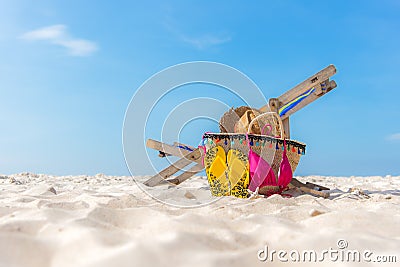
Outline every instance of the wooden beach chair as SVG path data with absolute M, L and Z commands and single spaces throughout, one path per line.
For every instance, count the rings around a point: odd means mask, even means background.
M 270 98 L 268 104 L 259 109 L 263 112 L 272 111 L 277 113 L 281 117 L 283 124 L 285 137 L 290 139 L 290 126 L 289 119 L 291 115 L 330 91 L 337 86 L 335 81 L 329 78 L 336 73 L 336 69 L 334 65 L 329 66 L 300 83 L 277 98 Z M 145 185 L 150 186 L 154 186 L 167 183 L 178 185 L 204 169 L 201 157 L 201 152 L 198 148 L 194 148 L 183 144 L 176 143 L 169 145 L 149 138 L 146 143 L 147 147 L 159 151 L 159 157 L 174 156 L 181 158 L 146 181 Z M 325 187 L 310 183 L 305 184 L 294 178 L 289 186 L 298 188 L 303 192 L 327 198 L 329 193 L 323 191 L 330 189 Z M 193 165 L 191 167 L 174 178 L 169 178 L 173 175 L 182 170 L 189 165 Z

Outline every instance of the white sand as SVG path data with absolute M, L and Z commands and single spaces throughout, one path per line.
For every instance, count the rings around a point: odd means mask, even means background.
M 186 209 L 169 206 L 156 201 L 140 190 L 130 177 L 98 176 L 58 176 L 27 174 L 0 176 L 0 266 L 58 266 L 192 266 L 286 266 L 290 264 L 277 260 L 260 262 L 256 253 L 267 245 L 269 250 L 315 250 L 319 253 L 330 248 L 337 249 L 337 241 L 342 238 L 348 242 L 348 249 L 363 251 L 367 249 L 378 255 L 397 256 L 397 266 L 400 262 L 400 177 L 297 177 L 303 181 L 312 181 L 333 189 L 330 199 L 323 199 L 290 191 L 295 196 L 287 199 L 277 195 L 266 198 L 244 200 L 226 197 L 214 203 L 198 208 Z M 198 176 L 184 183 L 199 188 L 170 191 L 164 186 L 153 189 L 153 193 L 181 204 L 199 203 L 210 196 L 205 179 Z M 322 265 L 337 266 L 359 265 L 353 263 L 339 262 L 333 263 L 327 258 Z M 376 266 L 396 266 L 387 263 Z M 360 188 L 353 191 L 349 193 L 349 188 Z M 304 267 L 310 263 L 296 264 Z

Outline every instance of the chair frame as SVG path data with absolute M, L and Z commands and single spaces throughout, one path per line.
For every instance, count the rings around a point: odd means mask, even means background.
M 151 187 L 162 184 L 168 183 L 172 185 L 178 185 L 204 169 L 202 161 L 200 148 L 195 148 L 182 144 L 176 143 L 170 145 L 151 139 L 147 139 L 146 146 L 159 152 L 159 157 L 178 156 L 180 159 L 147 180 L 144 184 Z M 286 138 L 290 139 L 290 124 L 289 120 L 291 115 L 303 108 L 309 104 L 337 87 L 337 83 L 329 78 L 336 73 L 336 69 L 334 65 L 330 65 L 303 81 L 277 98 L 271 98 L 266 105 L 259 109 L 263 112 L 274 111 L 279 115 L 280 109 L 289 103 L 294 99 L 313 89 L 312 93 L 281 116 L 283 124 L 284 132 Z M 289 187 L 296 187 L 306 193 L 327 198 L 329 195 L 328 188 L 308 182 L 304 184 L 295 178 L 293 178 Z M 192 164 L 189 169 L 184 171 L 178 176 L 171 178 L 171 176 L 182 170 Z

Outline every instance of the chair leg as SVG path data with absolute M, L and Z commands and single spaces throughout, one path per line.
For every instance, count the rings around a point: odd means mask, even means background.
M 292 178 L 292 180 L 290 184 L 293 187 L 299 188 L 302 192 L 317 196 L 323 197 L 324 198 L 328 198 L 330 195 L 330 193 L 313 189 L 309 187 L 305 184 L 295 178 Z
M 188 170 L 184 172 L 178 176 L 174 178 L 167 180 L 161 184 L 170 183 L 176 185 L 178 185 L 186 180 L 190 178 L 196 174 L 204 169 L 203 165 L 201 164 L 196 164 Z
M 152 187 L 158 184 L 164 180 L 168 178 L 185 167 L 192 163 L 192 158 L 199 158 L 201 155 L 199 148 L 189 153 L 182 158 L 175 162 L 175 163 L 164 169 L 143 183 L 146 185 Z

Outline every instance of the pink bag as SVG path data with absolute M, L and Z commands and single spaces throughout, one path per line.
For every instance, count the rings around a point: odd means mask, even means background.
M 246 133 L 247 142 L 249 149 L 248 157 L 249 161 L 250 181 L 249 189 L 254 193 L 258 187 L 271 186 L 279 186 L 280 190 L 279 193 L 281 193 L 288 185 L 292 179 L 293 174 L 290 163 L 287 157 L 286 148 L 286 142 L 284 138 L 283 131 L 283 127 L 280 118 L 275 112 L 267 112 L 269 113 L 264 113 L 256 117 L 252 122 L 261 116 L 270 115 L 272 114 L 277 116 L 280 124 L 281 132 L 281 136 L 284 140 L 283 139 L 284 150 L 282 156 L 282 160 L 280 164 L 279 175 L 278 179 L 276 179 L 275 175 L 269 163 L 252 150 L 248 140 L 248 136 Z M 268 136 L 272 129 L 271 125 L 268 124 L 263 127 L 262 132 L 263 134 L 265 127 L 269 126 L 271 128 L 267 134 Z M 253 125 L 250 122 L 249 129 Z

